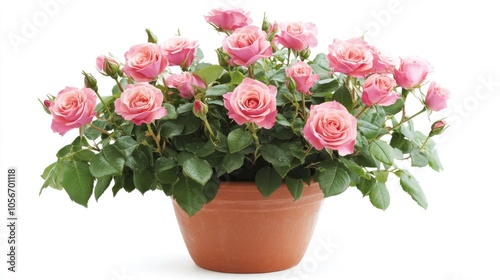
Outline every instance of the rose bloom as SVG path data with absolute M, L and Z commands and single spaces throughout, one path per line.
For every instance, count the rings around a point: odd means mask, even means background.
M 362 102 L 368 106 L 372 106 L 373 104 L 377 104 L 383 106 L 388 106 L 394 104 L 399 97 L 399 95 L 395 92 L 393 90 L 396 85 L 396 81 L 391 77 L 378 74 L 371 74 L 365 81 L 363 85 Z
M 263 31 L 257 26 L 245 26 L 234 31 L 232 35 L 224 38 L 223 43 L 223 51 L 229 54 L 230 58 L 229 63 L 233 65 L 247 66 L 254 63 L 258 60 L 265 57 L 270 57 L 272 54 L 272 48 L 270 43 L 267 39 L 267 33 Z
M 48 108 L 53 118 L 51 126 L 53 131 L 63 135 L 68 131 L 74 128 L 78 128 L 90 123 L 96 114 L 95 109 L 97 97 L 95 92 L 89 88 L 84 88 L 80 89 L 73 87 L 67 87 L 61 91 L 60 91 L 53 102 L 43 103 L 50 106 Z
M 151 43 L 145 43 L 132 46 L 125 54 L 126 61 L 123 70 L 125 74 L 131 77 L 138 82 L 149 82 L 156 78 L 159 74 L 163 72 L 168 65 L 168 61 L 167 58 L 159 45 Z
M 170 88 L 174 88 L 178 89 L 181 97 L 185 99 L 190 99 L 195 95 L 196 91 L 195 86 L 206 88 L 205 84 L 199 77 L 188 72 L 183 72 L 180 74 L 174 74 L 167 76 L 165 80 L 166 86 Z
M 407 57 L 402 60 L 399 66 L 399 69 L 394 69 L 394 77 L 398 85 L 406 89 L 411 89 L 420 86 L 425 80 L 429 72 L 433 71 L 432 67 L 427 60 L 414 56 L 412 57 Z
M 316 36 L 317 34 L 317 28 L 315 24 L 308 22 L 309 23 L 295 22 L 291 22 L 289 23 L 281 23 L 280 28 L 281 32 L 276 35 L 279 43 L 286 47 L 297 51 L 301 51 L 309 47 L 316 47 L 318 43 Z
M 438 84 L 436 82 L 432 81 L 429 86 L 426 96 L 425 101 L 426 106 L 433 111 L 439 111 L 447 107 L 447 101 L 449 97 L 450 93 L 448 89 L 442 87 Z
M 318 74 L 313 74 L 311 66 L 304 62 L 300 61 L 300 62 L 295 63 L 290 67 L 286 69 L 286 75 L 291 78 L 295 82 L 297 91 L 306 94 L 310 95 L 311 94 L 309 90 L 314 84 L 317 80 L 318 82 L 320 78 Z
M 373 64 L 372 73 L 385 74 L 393 73 L 393 72 L 396 67 L 398 63 L 397 59 L 388 56 L 382 53 L 376 48 L 373 46 L 368 46 L 368 48 L 372 54 L 373 58 Z
M 241 9 L 213 9 L 207 14 L 209 15 L 204 16 L 206 21 L 214 25 L 223 30 L 228 30 L 233 31 L 237 29 L 251 24 L 253 20 L 249 17 L 250 13 Z
M 318 150 L 325 148 L 338 151 L 339 155 L 344 156 L 353 153 L 357 134 L 357 119 L 349 113 L 345 107 L 336 101 L 332 101 L 310 106 L 311 108 L 310 113 L 303 130 L 304 137 Z
M 355 38 L 345 41 L 341 41 L 335 38 L 333 42 L 329 47 L 329 52 L 327 55 L 327 59 L 329 60 L 329 64 L 333 71 L 343 73 L 353 77 L 362 78 L 372 72 L 373 64 L 373 54 L 367 46 L 366 42 L 359 38 Z
M 170 38 L 163 43 L 161 47 L 165 53 L 167 58 L 170 65 L 185 67 L 189 67 L 192 63 L 195 57 L 198 46 L 197 41 L 188 39 L 182 36 L 176 36 L 171 38 Z
M 157 119 L 164 117 L 167 113 L 166 109 L 162 107 L 163 97 L 162 91 L 146 82 L 134 84 L 128 84 L 126 89 L 122 92 L 120 97 L 114 103 L 116 113 L 125 119 L 137 125 L 141 125 L 143 123 L 150 123 Z
M 276 99 L 277 90 L 275 86 L 267 86 L 261 82 L 250 78 L 244 78 L 241 84 L 236 87 L 233 92 L 229 92 L 224 95 L 224 106 L 228 109 L 230 118 L 240 125 L 251 122 L 254 122 L 257 126 L 269 129 L 273 127 L 277 116 Z

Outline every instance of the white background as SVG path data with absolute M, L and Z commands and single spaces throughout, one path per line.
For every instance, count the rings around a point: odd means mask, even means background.
M 500 194 L 498 174 L 498 109 L 500 86 L 498 28 L 500 24 L 494 3 L 486 0 L 448 2 L 391 0 L 363 1 L 248 1 L 242 0 L 124 1 L 26 0 L 28 1 L 1 1 L 1 73 L 0 88 L 1 136 L 0 279 L 85 279 L 102 280 L 195 279 L 298 279 L 446 280 L 500 279 Z M 314 52 L 325 52 L 334 38 L 347 39 L 366 31 L 367 40 L 393 56 L 419 55 L 429 60 L 436 70 L 430 77 L 450 89 L 452 93 L 447 112 L 452 125 L 438 143 L 445 171 L 437 173 L 430 169 L 414 170 L 428 198 L 429 207 L 424 211 L 393 182 L 388 185 L 392 196 L 391 205 L 385 212 L 376 209 L 353 188 L 339 196 L 326 200 L 308 253 L 298 266 L 288 271 L 257 275 L 231 275 L 202 270 L 193 264 L 184 246 L 169 199 L 159 192 L 150 192 L 145 195 L 120 193 L 114 199 L 109 191 L 97 203 L 92 199 L 87 209 L 71 202 L 65 192 L 49 189 L 39 196 L 42 168 L 54 161 L 57 150 L 76 136 L 76 131 L 61 137 L 50 130 L 50 116 L 44 113 L 37 100 L 48 93 L 55 94 L 66 86 L 82 86 L 81 69 L 98 76 L 94 67 L 95 56 L 109 51 L 120 57 L 131 45 L 146 41 L 144 29 L 151 28 L 162 41 L 175 34 L 179 27 L 182 34 L 199 41 L 208 61 L 214 62 L 213 49 L 218 47 L 222 38 L 205 23 L 202 14 L 219 5 L 237 5 L 251 11 L 255 23 L 260 25 L 264 11 L 272 21 L 313 21 L 319 28 L 319 45 Z M 17 167 L 18 183 L 18 260 L 16 274 L 6 270 L 6 174 L 9 167 Z M 102 82 L 100 89 L 105 92 L 108 84 Z M 57 4 L 44 9 L 43 3 Z

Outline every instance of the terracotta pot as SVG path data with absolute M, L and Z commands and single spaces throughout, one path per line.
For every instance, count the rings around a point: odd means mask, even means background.
M 222 183 L 215 198 L 194 216 L 190 217 L 173 201 L 175 211 L 182 234 L 188 250 L 193 260 L 199 266 L 212 271 L 239 273 L 256 273 L 277 271 L 290 268 L 298 264 L 304 255 L 310 241 L 324 197 L 317 183 L 304 186 L 303 196 L 295 202 L 284 184 L 278 190 L 266 199 L 258 191 L 254 182 L 231 182 Z

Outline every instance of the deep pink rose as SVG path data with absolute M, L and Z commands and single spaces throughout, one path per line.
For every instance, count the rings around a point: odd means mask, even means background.
M 143 123 L 150 123 L 157 119 L 161 118 L 167 114 L 166 108 L 162 107 L 163 97 L 162 91 L 146 82 L 126 85 L 128 86 L 121 94 L 120 98 L 116 99 L 114 104 L 116 113 L 123 117 L 125 119 L 137 125 L 141 125 Z
M 96 114 L 95 109 L 97 97 L 95 92 L 89 88 L 84 88 L 80 89 L 73 87 L 67 87 L 59 92 L 54 101 L 49 103 L 43 103 L 50 106 L 48 108 L 53 118 L 51 126 L 53 131 L 63 135 L 68 131 L 74 128 L 78 128 L 90 123 Z
M 270 43 L 267 39 L 267 33 L 256 26 L 245 26 L 234 31 L 232 35 L 224 38 L 223 45 L 223 51 L 229 54 L 230 58 L 229 63 L 233 65 L 247 66 L 254 63 L 261 58 L 270 57 L 272 54 L 272 48 Z
M 209 15 L 204 16 L 206 21 L 214 25 L 223 30 L 233 31 L 237 29 L 251 24 L 252 20 L 250 17 L 250 13 L 241 9 L 213 9 L 207 14 Z
M 447 101 L 449 97 L 450 93 L 448 89 L 442 87 L 438 84 L 436 82 L 432 81 L 429 86 L 426 96 L 425 101 L 426 106 L 433 111 L 439 111 L 447 107 Z
M 318 43 L 316 36 L 317 34 L 317 28 L 315 24 L 308 22 L 309 23 L 295 22 L 288 23 L 280 23 L 280 32 L 275 36 L 278 38 L 278 42 L 285 47 L 298 51 L 302 51 L 308 47 L 316 47 Z
M 313 74 L 311 66 L 304 62 L 300 61 L 300 62 L 295 63 L 290 67 L 286 69 L 286 75 L 291 78 L 295 82 L 297 91 L 306 94 L 310 95 L 311 94 L 309 90 L 314 84 L 317 81 L 319 81 L 319 74 Z
M 310 106 L 311 108 L 310 113 L 303 130 L 304 137 L 318 150 L 325 148 L 338 151 L 339 155 L 344 156 L 353 153 L 357 134 L 357 119 L 349 113 L 345 107 L 336 101 L 332 101 Z
M 397 84 L 403 88 L 407 89 L 411 89 L 420 86 L 425 80 L 429 72 L 433 71 L 432 67 L 427 60 L 414 56 L 412 57 L 407 57 L 402 60 L 399 66 L 399 69 L 394 69 L 394 76 Z
M 163 72 L 168 65 L 168 61 L 165 54 L 159 45 L 151 43 L 145 43 L 132 46 L 125 54 L 126 61 L 123 70 L 125 74 L 131 77 L 138 82 L 150 82 Z
M 203 87 L 201 88 L 206 88 L 205 84 L 199 77 L 188 72 L 183 72 L 180 74 L 174 74 L 167 76 L 165 80 L 167 87 L 171 88 L 175 88 L 179 90 L 180 96 L 185 99 L 189 99 L 193 97 L 196 92 L 196 88 L 193 86 Z
M 351 76 L 359 78 L 363 78 L 367 75 L 372 72 L 373 66 L 373 55 L 365 41 L 360 38 L 355 38 L 345 41 L 341 41 L 335 38 L 333 42 L 329 47 L 329 53 L 326 55 L 330 65 L 334 72 L 339 72 Z
M 268 129 L 273 127 L 277 116 L 276 99 L 277 90 L 275 86 L 267 86 L 260 81 L 249 78 L 244 78 L 241 84 L 236 87 L 232 92 L 228 92 L 223 96 L 224 100 L 224 106 L 228 109 L 230 118 L 234 120 L 237 124 L 241 125 L 246 123 L 253 122 L 260 127 Z
M 96 59 L 96 67 L 99 72 L 105 75 L 109 75 L 110 76 L 116 73 L 120 67 L 120 63 L 113 57 L 108 55 L 99 55 Z
M 194 40 L 190 40 L 182 36 L 176 36 L 171 38 L 170 38 L 163 43 L 161 47 L 165 53 L 169 63 L 169 65 L 181 66 L 182 67 L 189 67 L 192 63 L 195 57 L 198 46 L 198 42 Z
M 377 104 L 383 106 L 388 106 L 394 104 L 399 97 L 399 95 L 393 90 L 396 85 L 396 81 L 391 77 L 378 74 L 371 74 L 365 81 L 363 85 L 362 102 L 368 106 L 372 106 L 373 104 Z

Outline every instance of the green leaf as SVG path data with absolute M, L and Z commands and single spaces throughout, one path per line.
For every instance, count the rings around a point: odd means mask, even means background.
M 385 210 L 387 209 L 390 203 L 390 196 L 387 188 L 385 184 L 381 182 L 376 182 L 372 187 L 369 193 L 369 197 L 371 202 L 373 206 L 380 209 Z
M 227 139 L 228 143 L 228 147 L 230 152 L 233 153 L 240 151 L 247 147 L 253 143 L 253 138 L 251 133 L 241 128 L 239 128 L 230 132 Z
M 170 121 L 166 121 L 161 125 L 160 130 L 160 135 L 163 137 L 167 138 L 181 135 L 183 131 L 185 126 L 185 122 Z
M 265 197 L 267 197 L 277 190 L 281 186 L 282 182 L 282 178 L 274 169 L 269 166 L 264 166 L 256 173 L 255 180 L 256 185 L 261 194 Z
M 156 161 L 154 166 L 155 170 L 154 173 L 159 182 L 166 184 L 170 184 L 174 183 L 177 179 L 177 164 L 174 159 L 170 158 L 163 157 L 159 157 Z
M 190 216 L 192 216 L 198 212 L 203 206 L 207 200 L 205 195 L 203 192 L 203 186 L 194 181 L 193 181 L 188 178 L 181 175 L 180 179 L 174 184 L 173 189 L 173 196 L 176 201 L 181 208 Z
M 199 184 L 204 185 L 209 181 L 213 173 L 212 167 L 206 160 L 200 159 L 196 157 L 192 157 L 183 162 L 182 166 L 183 166 L 183 174 Z
M 344 106 L 349 112 L 352 112 L 353 107 L 353 103 L 352 99 L 351 94 L 347 88 L 348 87 L 342 86 L 340 88 L 335 91 L 333 96 L 333 100 L 338 102 Z
M 226 153 L 223 159 L 222 164 L 222 168 L 228 173 L 230 173 L 242 167 L 244 163 L 244 159 L 245 159 L 244 155 L 241 151 L 236 153 Z
M 206 142 L 195 142 L 187 143 L 186 146 L 186 150 L 193 153 L 194 154 L 199 157 L 204 157 L 208 156 L 214 152 L 215 151 L 215 147 L 211 140 Z
M 294 156 L 289 151 L 288 153 L 279 147 L 275 145 L 271 144 L 265 144 L 261 149 L 261 153 L 263 158 L 274 166 L 279 166 L 283 167 L 290 166 L 292 157 Z
M 422 207 L 425 209 L 427 208 L 428 204 L 426 197 L 418 182 L 416 180 L 408 171 L 404 170 L 396 174 L 400 177 L 400 183 L 404 191 L 408 193 L 412 198 L 414 200 Z
M 68 194 L 71 200 L 83 206 L 87 207 L 88 201 L 92 194 L 93 188 L 94 178 L 90 172 L 88 164 L 80 161 L 70 161 L 66 162 L 62 180 L 61 179 L 61 184 L 64 188 Z
M 413 149 L 410 154 L 411 158 L 411 165 L 417 167 L 424 167 L 428 165 L 429 163 L 425 153 L 424 153 L 417 148 L 418 149 Z
M 93 126 L 92 126 L 90 126 L 85 130 L 84 135 L 90 140 L 95 140 L 101 136 L 102 132 L 98 130 L 93 127 L 94 126 L 102 129 L 106 130 L 105 128 L 107 124 L 107 121 L 103 120 L 94 120 L 92 123 Z
M 111 145 L 103 148 L 101 152 L 95 155 L 93 159 L 90 162 L 90 171 L 93 176 L 97 178 L 110 175 L 117 175 L 122 173 L 125 162 L 124 154 L 115 146 Z
M 95 155 L 91 150 L 85 149 L 83 149 L 78 151 L 73 154 L 73 158 L 76 160 L 87 162 L 91 161 L 92 159 Z
M 133 173 L 133 181 L 135 188 L 141 192 L 143 195 L 146 191 L 155 189 L 155 182 L 156 184 L 154 169 L 153 167 L 151 167 L 141 170 L 134 170 Z
M 366 179 L 369 179 L 370 177 L 365 171 L 362 167 L 352 160 L 347 159 L 343 157 L 340 157 L 339 160 L 345 165 L 347 169 L 362 177 Z
M 372 139 L 376 138 L 379 134 L 379 129 L 381 128 L 367 121 L 360 119 L 358 119 L 357 122 L 359 131 L 368 139 Z
M 105 177 L 98 178 L 97 181 L 94 192 L 94 196 L 96 200 L 97 202 L 98 200 L 104 192 L 109 186 L 111 182 L 112 178 L 112 176 L 103 176 Z
M 177 118 L 178 114 L 176 110 L 175 106 L 169 103 L 163 103 L 163 107 L 167 110 L 167 115 L 166 115 L 161 119 L 164 120 L 173 120 Z
M 301 197 L 303 191 L 304 185 L 304 184 L 301 179 L 295 179 L 290 177 L 286 177 L 285 180 L 286 185 L 291 195 L 293 196 L 295 202 L 297 200 Z
M 220 77 L 224 70 L 223 66 L 217 65 L 210 65 L 205 67 L 204 67 L 194 72 L 193 74 L 196 75 L 203 80 L 203 81 L 207 87 L 213 82 Z
M 434 150 L 428 150 L 428 148 L 425 152 L 425 153 L 427 157 L 429 166 L 434 170 L 438 172 L 442 170 L 443 170 L 443 168 L 438 155 L 437 150 L 433 149 Z
M 318 181 L 322 190 L 326 197 L 337 195 L 345 191 L 349 187 L 350 181 L 350 177 L 347 171 L 340 167 L 337 162 L 323 162 L 318 169 L 317 181 Z
M 400 97 L 399 99 L 397 99 L 395 103 L 391 105 L 387 106 L 382 106 L 383 110 L 389 115 L 395 115 L 401 111 L 404 107 L 405 103 L 404 102 Z
M 205 97 L 209 97 L 210 98 L 214 97 L 218 97 L 222 96 L 227 93 L 229 89 L 227 85 L 223 84 L 222 85 L 218 85 L 211 87 L 206 90 Z
M 378 160 L 388 165 L 392 165 L 394 161 L 394 159 L 393 148 L 388 144 L 384 141 L 380 140 L 374 140 L 370 145 L 370 153 Z
M 376 182 L 377 181 L 373 179 L 369 179 L 361 178 L 359 184 L 356 186 L 358 190 L 360 190 L 363 196 L 364 196 L 368 195 L 375 184 Z
M 231 84 L 237 85 L 241 83 L 245 77 L 245 75 L 241 73 L 242 72 L 235 70 L 237 71 L 231 71 L 229 72 L 231 79 Z

